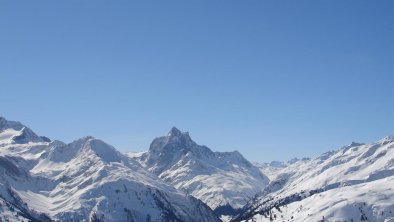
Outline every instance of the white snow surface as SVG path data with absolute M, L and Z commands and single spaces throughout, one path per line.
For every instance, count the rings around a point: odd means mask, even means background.
M 281 208 L 281 211 L 274 209 L 271 214 L 276 215 L 277 221 L 349 221 L 371 221 L 382 222 L 394 220 L 394 175 L 386 178 L 366 183 L 350 186 L 342 187 L 311 196 L 300 201 L 292 203 L 286 206 Z M 256 222 L 270 221 L 269 218 L 260 215 L 255 217 Z
M 289 163 L 284 167 L 276 167 L 271 173 L 273 179 L 259 198 L 248 204 L 244 209 L 251 209 L 255 206 L 260 205 L 254 212 L 261 211 L 270 204 L 261 204 L 271 197 L 275 199 L 267 203 L 278 203 L 282 200 L 293 195 L 299 196 L 303 200 L 293 202 L 281 208 L 281 212 L 273 207 L 272 212 L 276 215 L 278 221 L 386 221 L 391 221 L 394 217 L 394 137 L 391 136 L 370 144 L 353 143 L 338 150 L 325 153 L 314 159 L 306 159 Z M 271 218 L 261 216 L 254 216 L 255 221 L 267 221 Z M 271 170 L 266 164 L 259 164 L 264 172 Z
M 130 153 L 129 156 L 138 161 L 151 172 L 156 174 L 166 182 L 170 183 L 176 188 L 190 194 L 208 204 L 212 209 L 229 204 L 234 208 L 239 208 L 243 206 L 249 198 L 262 191 L 269 181 L 267 177 L 260 172 L 258 168 L 253 165 L 248 161 L 237 151 L 231 152 L 213 152 L 207 147 L 196 144 L 190 137 L 188 133 L 179 131 L 175 126 L 166 136 L 160 137 L 153 140 L 148 151 L 143 153 Z
M 394 221 L 394 135 L 369 144 L 352 143 L 335 151 L 327 152 L 313 159 L 294 159 L 285 163 L 277 162 L 253 165 L 238 152 L 214 152 L 205 146 L 200 146 L 193 141 L 188 134 L 173 128 L 167 136 L 156 138 L 146 152 L 122 154 L 113 147 L 94 137 L 85 137 L 68 144 L 36 135 L 32 130 L 18 122 L 10 121 L 0 117 L 0 221 L 51 221 L 209 221 L 219 221 L 210 208 L 214 209 L 228 204 L 235 208 L 244 208 L 233 217 L 229 215 L 220 215 L 223 221 L 270 221 L 270 214 L 274 221 L 323 221 L 327 222 L 344 221 L 366 221 L 387 222 Z M 267 216 L 257 215 L 259 211 Z M 249 199 L 256 194 L 255 199 Z
M 26 127 L 8 127 L 15 122 L 6 122 L 2 117 L 1 122 L 0 143 L 0 181 L 3 185 L 0 194 L 4 198 L 29 213 L 37 212 L 44 213 L 53 220 L 60 221 L 74 220 L 79 221 L 93 221 L 99 219 L 103 221 L 218 221 L 212 210 L 202 202 L 177 190 L 161 180 L 155 175 L 145 170 L 141 165 L 102 141 L 91 137 L 85 137 L 68 144 L 59 141 L 47 142 L 40 140 L 33 136 L 23 137 L 23 143 L 17 143 L 11 139 Z M 10 212 L 4 210 L 2 214 L 12 219 Z
M 337 187 L 347 186 L 372 181 L 394 175 L 394 140 L 391 136 L 370 144 L 353 143 L 347 146 L 343 147 L 336 151 L 327 152 L 314 159 L 301 160 L 287 166 L 278 171 L 275 180 L 271 181 L 271 185 L 279 183 L 282 188 L 277 192 L 283 195 L 306 190 L 310 190 L 318 188 L 325 188 L 329 189 Z

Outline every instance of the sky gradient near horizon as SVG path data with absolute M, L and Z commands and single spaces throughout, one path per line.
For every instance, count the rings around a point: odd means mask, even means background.
M 215 151 L 239 151 L 251 161 L 287 160 L 294 157 L 311 157 L 353 142 L 371 142 L 394 133 L 394 1 L 155 1 L 38 1 L 0 1 L 0 115 L 10 120 L 20 121 L 41 135 L 68 142 L 89 134 L 101 139 L 123 151 L 147 150 L 153 137 L 164 135 L 174 126 L 189 132 L 197 143 L 206 145 Z

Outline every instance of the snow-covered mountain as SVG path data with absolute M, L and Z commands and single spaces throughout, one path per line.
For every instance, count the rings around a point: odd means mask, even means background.
M 137 160 L 151 172 L 157 175 L 165 181 L 171 184 L 176 188 L 192 195 L 203 201 L 218 212 L 224 213 L 232 208 L 240 208 L 253 196 L 264 188 L 269 182 L 267 177 L 260 172 L 258 168 L 245 159 L 239 152 L 213 152 L 208 147 L 199 145 L 192 140 L 187 132 L 182 132 L 173 127 L 167 136 L 160 137 L 153 140 L 148 151 L 140 153 L 129 153 L 129 156 Z
M 258 215 L 254 216 L 254 221 L 258 222 L 265 221 L 278 221 L 310 221 L 331 222 L 342 221 L 355 222 L 362 221 L 385 222 L 394 222 L 394 177 L 392 176 L 378 180 L 351 186 L 345 186 L 312 195 L 305 193 L 300 195 L 300 200 L 293 201 L 277 209 L 274 207 L 271 212 L 267 211 L 265 215 Z
M 394 137 L 387 137 L 374 143 L 368 144 L 353 143 L 338 150 L 325 153 L 314 159 L 304 159 L 285 164 L 285 166 L 275 167 L 264 165 L 259 165 L 264 172 L 274 169 L 271 173 L 273 179 L 261 194 L 244 207 L 243 211 L 234 221 L 249 219 L 257 213 L 264 214 L 268 217 L 255 216 L 256 221 L 269 221 L 270 217 L 269 212 L 276 216 L 278 220 L 303 221 L 316 221 L 320 220 L 329 221 L 360 221 L 361 219 L 371 221 L 384 221 L 394 217 Z
M 38 221 L 187 221 L 219 221 L 217 217 L 209 207 L 199 200 L 180 191 L 162 181 L 155 175 L 145 170 L 141 165 L 102 141 L 91 137 L 85 137 L 68 144 L 58 141 L 51 142 L 47 139 L 38 136 L 28 128 L 17 122 L 12 122 L 0 118 L 0 215 L 12 221 L 23 221 L 27 219 Z
M 22 144 L 30 142 L 50 142 L 50 140 L 49 139 L 45 137 L 41 137 L 37 135 L 30 129 L 19 122 L 13 121 L 8 121 L 4 118 L 0 116 L 0 144 L 13 143 Z
M 9 121 L 0 117 L 0 221 L 178 221 L 219 221 L 218 214 L 223 219 L 235 221 L 349 221 L 368 221 L 387 222 L 394 221 L 394 136 L 388 137 L 370 144 L 353 143 L 334 151 L 327 152 L 313 159 L 293 159 L 287 162 L 273 162 L 265 164 L 251 164 L 238 152 L 215 152 L 194 142 L 189 135 L 174 128 L 165 136 L 154 139 L 147 152 L 124 154 L 102 141 L 93 137 L 85 137 L 68 144 L 37 135 L 30 129 L 19 122 Z M 228 214 L 236 214 L 232 218 Z

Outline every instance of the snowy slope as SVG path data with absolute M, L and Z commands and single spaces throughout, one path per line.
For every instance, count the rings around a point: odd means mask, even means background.
M 22 144 L 30 142 L 50 142 L 48 138 L 44 137 L 41 137 L 35 134 L 32 130 L 27 127 L 26 127 L 19 122 L 13 121 L 8 121 L 4 118 L 0 116 L 0 144 L 13 143 Z
M 275 180 L 271 181 L 263 193 L 251 203 L 244 208 L 243 215 L 233 221 L 237 221 L 241 218 L 249 218 L 258 211 L 265 212 L 271 208 L 286 204 L 284 217 L 288 219 L 294 217 L 292 221 L 321 220 L 323 215 L 327 221 L 333 221 L 353 218 L 354 221 L 360 221 L 361 213 L 355 218 L 354 206 L 360 203 L 365 203 L 363 210 L 370 221 L 382 221 L 392 216 L 386 212 L 394 211 L 393 205 L 394 171 L 394 137 L 387 137 L 374 143 L 368 144 L 353 143 L 338 150 L 325 153 L 315 159 L 298 161 L 276 170 Z M 375 212 L 380 210 L 385 212 L 383 216 Z M 265 221 L 263 216 L 259 220 Z M 303 210 L 298 209 L 302 205 Z
M 278 209 L 274 208 L 269 214 L 255 216 L 254 219 L 257 222 L 269 222 L 271 217 L 275 221 L 349 221 L 366 221 L 383 222 L 394 221 L 394 175 L 383 179 L 351 186 L 342 187 L 313 195 L 299 201 L 293 202 Z
M 34 220 L 34 219 L 27 215 L 19 209 L 14 205 L 8 201 L 0 197 L 0 221 L 7 221 L 22 222 L 26 222 Z
M 211 208 L 226 221 L 246 221 L 252 219 L 256 221 L 325 221 L 394 221 L 394 137 L 388 137 L 371 144 L 352 143 L 335 151 L 327 152 L 314 159 L 294 159 L 285 163 L 275 162 L 253 165 L 237 152 L 213 152 L 209 148 L 196 144 L 188 134 L 173 128 L 167 136 L 155 138 L 147 152 L 122 154 L 113 147 L 100 140 L 90 137 L 85 137 L 68 144 L 36 135 L 32 130 L 18 122 L 10 121 L 0 118 L 0 221 L 72 221 L 219 221 Z M 236 214 L 232 219 L 230 214 Z
M 325 153 L 314 159 L 300 161 L 296 162 L 281 170 L 277 176 L 278 180 L 271 183 L 286 181 L 282 186 L 281 193 L 285 194 L 292 192 L 298 192 L 302 190 L 309 190 L 319 188 L 332 188 L 340 186 L 352 185 L 375 180 L 389 176 L 394 175 L 394 137 L 387 137 L 374 143 L 366 144 L 353 143 L 338 150 Z
M 57 141 L 49 142 L 30 133 L 21 140 L 16 141 L 13 139 L 19 132 L 27 127 L 14 127 L 16 122 L 10 122 L 2 119 L 0 137 L 0 169 L 2 169 L 0 176 L 0 182 L 5 184 L 4 189 L 0 189 L 0 194 L 7 201 L 21 207 L 28 212 L 40 212 L 57 221 L 77 220 L 84 221 L 218 221 L 212 210 L 199 200 L 185 194 L 168 185 L 149 172 L 142 168 L 139 163 L 120 153 L 116 149 L 100 140 L 90 137 L 85 137 L 68 144 Z
M 253 165 L 248 161 L 238 152 L 213 152 L 207 147 L 196 144 L 190 137 L 188 133 L 184 133 L 173 127 L 168 135 L 154 139 L 148 151 L 143 153 L 129 153 L 129 156 L 137 160 L 151 172 L 155 174 L 178 189 L 191 194 L 206 203 L 213 209 L 223 206 L 229 205 L 233 208 L 239 208 L 243 206 L 249 198 L 262 190 L 268 184 L 268 178 L 261 173 L 258 168 Z

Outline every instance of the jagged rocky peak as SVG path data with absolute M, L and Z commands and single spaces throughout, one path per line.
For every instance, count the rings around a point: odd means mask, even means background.
M 238 151 L 228 152 L 214 152 L 206 146 L 195 143 L 190 137 L 188 133 L 179 130 L 173 127 L 167 135 L 154 139 L 149 150 L 136 159 L 151 172 L 158 176 L 178 189 L 185 190 L 195 197 L 205 202 L 211 209 L 215 209 L 219 207 L 218 214 L 225 214 L 226 204 L 234 208 L 238 208 L 244 205 L 246 202 L 245 196 L 253 196 L 264 188 L 268 183 L 268 178 L 262 174 L 258 168 L 254 166 L 241 155 Z
M 146 154 L 142 156 L 142 161 L 144 161 L 146 165 L 152 167 L 152 171 L 156 174 L 159 174 L 168 167 L 175 162 L 176 162 L 186 156 L 193 156 L 198 158 L 214 156 L 214 154 L 208 147 L 199 145 L 192 140 L 188 132 L 182 132 L 174 126 L 166 136 L 159 137 L 154 139 L 151 144 L 149 150 Z
M 176 127 L 172 127 L 168 134 L 169 137 L 177 137 L 182 136 L 183 133 L 177 128 Z
M 181 142 L 193 142 L 188 132 L 183 132 L 178 129 L 179 128 L 173 127 L 172 127 L 167 136 L 169 140 L 171 140 L 178 139 L 183 141 Z
M 168 150 L 174 151 L 179 150 L 188 150 L 198 145 L 191 139 L 191 138 L 188 132 L 182 132 L 178 129 L 176 127 L 172 127 L 172 128 L 167 135 L 168 136 L 159 137 L 153 140 L 150 146 L 149 152 L 160 152 Z
M 7 129 L 13 129 L 18 131 L 23 129 L 25 126 L 20 123 L 21 122 L 13 121 L 9 121 L 3 117 L 0 117 L 0 131 Z

